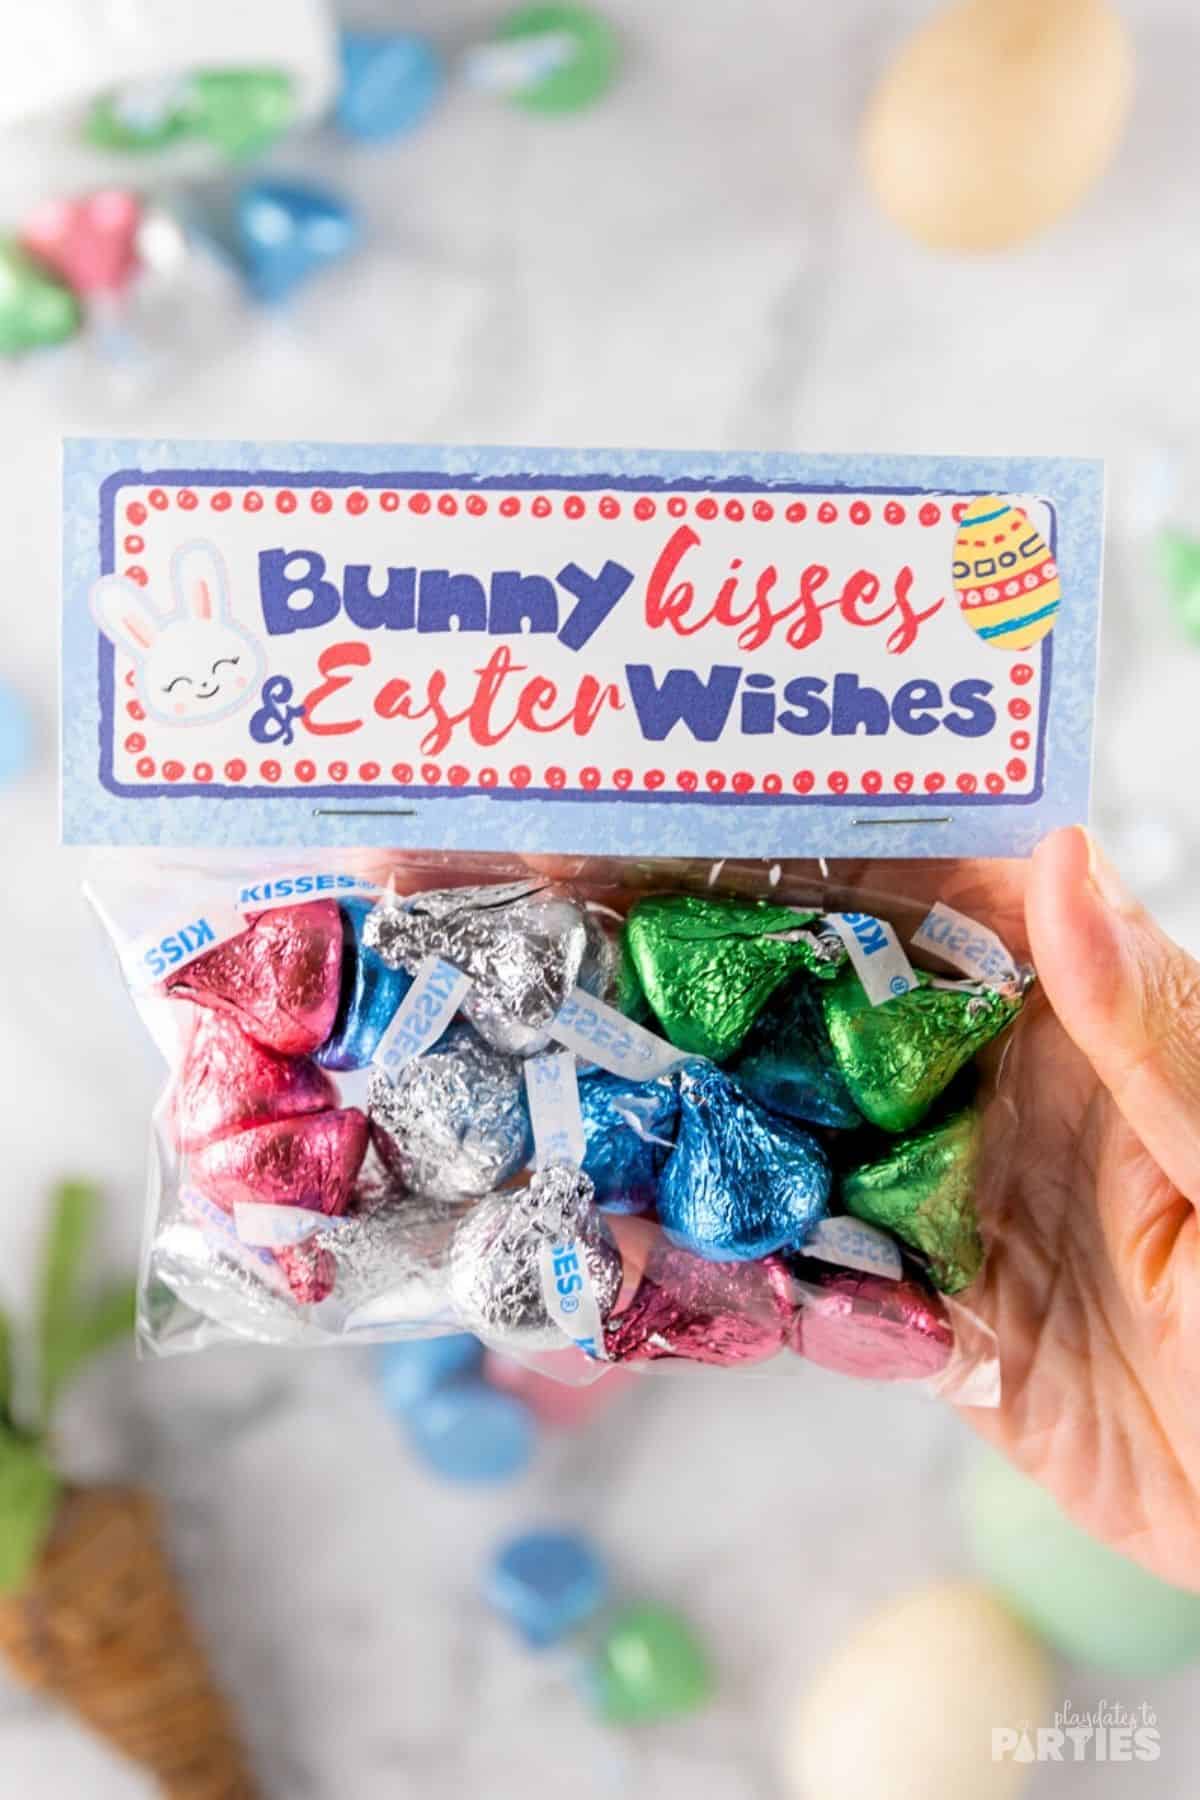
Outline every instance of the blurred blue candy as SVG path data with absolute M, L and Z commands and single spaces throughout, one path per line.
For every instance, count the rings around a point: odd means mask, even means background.
M 547 1530 L 524 1533 L 503 1544 L 491 1561 L 485 1579 L 486 1602 L 518 1631 L 528 1644 L 538 1649 L 552 1646 L 589 1621 L 604 1602 L 608 1588 L 608 1573 L 603 1561 L 587 1539 L 577 1532 Z
M 597 1070 L 580 1078 L 579 1093 L 586 1145 L 583 1167 L 595 1185 L 597 1203 L 613 1212 L 635 1213 L 647 1210 L 654 1202 L 659 1177 L 674 1144 L 679 1114 L 679 1099 L 674 1085 L 666 1080 L 638 1081 Z
M 469 1333 L 397 1342 L 380 1348 L 377 1359 L 381 1395 L 391 1411 L 403 1415 L 413 1406 L 448 1385 L 465 1380 L 482 1381 L 484 1350 L 479 1341 Z
M 531 1409 L 515 1397 L 492 1388 L 484 1382 L 471 1379 L 440 1387 L 409 1408 L 405 1419 L 412 1446 L 431 1471 L 450 1481 L 485 1484 L 515 1477 L 527 1467 L 535 1449 L 537 1430 Z
M 249 285 L 258 298 L 267 302 L 282 301 L 320 269 L 339 261 L 357 247 L 361 236 L 358 221 L 350 206 L 335 193 L 286 181 L 263 179 L 246 184 L 237 195 L 234 208 L 237 251 Z
M 23 774 L 31 761 L 33 732 L 30 714 L 24 700 L 16 691 L 5 684 L 0 683 L 0 786 Z
M 338 1010 L 330 1036 L 316 1053 L 316 1060 L 327 1069 L 339 1071 L 357 1070 L 368 1066 L 382 1037 L 413 981 L 404 971 L 392 968 L 362 943 L 362 927 L 373 908 L 372 901 L 355 898 L 340 902 L 343 930 L 342 976 Z
M 763 1109 L 717 1066 L 699 1059 L 687 1062 L 677 1074 L 681 1105 L 678 1137 L 658 1185 L 657 1213 L 671 1242 L 712 1262 L 750 1261 L 802 1241 L 827 1212 L 832 1179 L 830 1163 L 818 1140 L 804 1129 Z
M 341 36 L 342 85 L 335 116 L 338 125 L 346 134 L 363 141 L 378 142 L 405 133 L 421 122 L 435 105 L 445 85 L 445 70 L 437 51 L 429 41 L 411 34 L 380 34 L 346 30 Z

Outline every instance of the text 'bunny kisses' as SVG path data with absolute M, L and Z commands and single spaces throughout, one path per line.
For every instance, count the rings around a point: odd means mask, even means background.
M 1049 827 L 1086 816 L 1101 533 L 1101 474 L 1091 462 L 129 443 L 81 440 L 66 446 L 62 816 L 68 840 L 98 846 L 88 886 L 171 1077 L 155 1115 L 140 1333 L 157 1350 L 233 1339 L 316 1345 L 461 1330 L 572 1381 L 661 1360 L 824 1367 L 875 1379 L 919 1381 L 974 1405 L 998 1398 L 998 1346 L 971 1301 L 988 1249 L 980 1183 L 1022 1154 L 1011 1093 L 1033 972 L 990 921 L 965 917 L 925 878 L 890 883 L 887 860 L 1024 855 Z

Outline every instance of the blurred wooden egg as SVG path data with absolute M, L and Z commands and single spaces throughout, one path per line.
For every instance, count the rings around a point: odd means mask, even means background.
M 904 47 L 882 79 L 870 103 L 864 124 L 863 151 L 867 179 L 890 220 L 919 241 L 936 248 L 984 252 L 1011 246 L 1047 227 L 1080 199 L 1110 161 L 1125 122 L 1132 88 L 1132 51 L 1125 25 L 1109 0 L 961 0 L 937 13 Z
M 1055 625 L 1061 598 L 1059 571 L 1046 541 L 1021 508 L 1003 497 L 992 496 L 974 501 L 960 523 L 953 550 L 953 577 L 964 619 L 983 642 L 1006 651 L 1026 650 L 1046 635 Z
M 1036 1744 L 1036 1727 L 1049 1724 L 1050 1662 L 1037 1641 L 983 1584 L 939 1583 L 912 1592 L 875 1613 L 839 1646 L 804 1696 L 782 1746 L 783 1786 L 794 1800 L 927 1800 L 930 1795 L 987 1800 L 1015 1800 L 1027 1779 L 1034 1752 L 1019 1754 L 1024 1730 Z

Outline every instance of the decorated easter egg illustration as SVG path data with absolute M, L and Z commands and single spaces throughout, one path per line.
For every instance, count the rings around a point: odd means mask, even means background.
M 1062 596 L 1057 566 L 1045 539 L 1020 507 L 1001 497 L 994 496 L 974 501 L 962 519 L 954 544 L 953 576 L 963 616 L 972 629 L 985 643 L 1006 651 L 1026 650 L 1046 635 L 1054 626 Z

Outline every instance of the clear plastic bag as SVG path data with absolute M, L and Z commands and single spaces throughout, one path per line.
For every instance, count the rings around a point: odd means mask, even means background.
M 97 857 L 89 888 L 170 1074 L 154 1119 L 139 1328 L 142 1346 L 162 1354 L 234 1338 L 290 1345 L 358 1343 L 465 1330 L 567 1381 L 589 1381 L 613 1366 L 697 1362 L 739 1369 L 819 1364 L 863 1377 L 921 1382 L 968 1405 L 999 1401 L 997 1340 L 976 1309 L 987 1239 L 1001 1228 L 1003 1186 L 1019 1150 L 1014 1074 L 1031 971 L 1019 964 L 1021 863 L 752 863 L 360 852 Z

